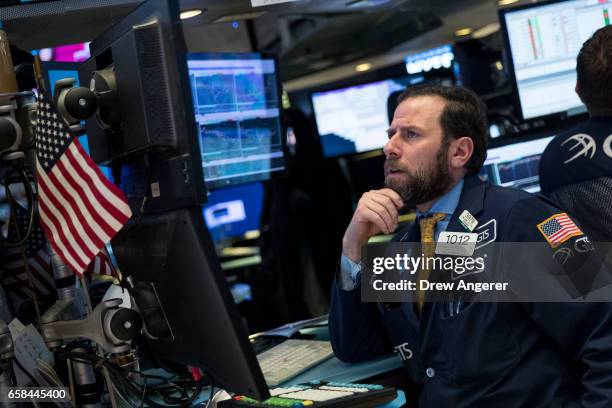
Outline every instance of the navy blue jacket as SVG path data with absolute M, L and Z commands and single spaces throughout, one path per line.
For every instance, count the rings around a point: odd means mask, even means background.
M 549 143 L 540 160 L 540 184 L 542 192 L 581 223 L 583 230 L 596 242 L 612 242 L 612 185 L 612 117 L 596 117 L 576 127 L 560 134 Z
M 344 291 L 336 285 L 332 290 L 330 313 L 330 332 L 333 349 L 339 359 L 349 362 L 363 361 L 395 350 L 402 359 L 412 381 L 421 386 L 420 404 L 422 408 L 437 407 L 612 407 L 612 303 L 471 303 L 452 317 L 444 313 L 445 303 L 425 303 L 421 318 L 417 317 L 412 303 L 403 303 L 398 307 L 388 310 L 380 304 L 360 302 L 360 290 Z M 518 190 L 493 186 L 473 176 L 466 178 L 459 204 L 446 230 L 466 232 L 457 220 L 465 208 L 480 222 L 479 239 L 494 242 L 546 242 L 535 225 L 561 211 L 548 199 Z M 418 229 L 413 226 L 396 234 L 404 241 L 418 241 Z
M 549 197 L 553 191 L 565 186 L 602 177 L 612 177 L 612 117 L 596 117 L 556 136 L 548 145 L 542 155 L 539 163 L 540 183 L 542 193 Z

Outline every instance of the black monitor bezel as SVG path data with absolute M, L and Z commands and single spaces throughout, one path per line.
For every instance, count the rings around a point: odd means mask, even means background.
M 279 62 L 278 55 L 273 53 L 253 51 L 251 52 L 187 52 L 186 57 L 187 65 L 190 60 L 210 60 L 217 59 L 237 60 L 241 59 L 266 60 L 273 60 L 275 68 L 275 78 L 276 82 L 277 96 L 279 103 L 279 110 L 278 131 L 280 135 L 283 166 L 283 168 L 277 170 L 269 171 L 263 176 L 259 178 L 255 178 L 244 179 L 245 176 L 235 178 L 231 178 L 229 183 L 223 184 L 210 182 L 204 177 L 207 190 L 212 191 L 218 189 L 256 182 L 264 182 L 272 179 L 277 175 L 282 174 L 286 169 L 286 160 L 285 153 L 287 149 L 286 139 L 283 130 L 282 84 L 280 80 L 280 72 L 281 68 Z M 204 164 L 202 161 L 202 171 L 204 175 Z M 203 146 L 199 145 L 200 153 Z M 198 144 L 201 138 L 198 134 Z

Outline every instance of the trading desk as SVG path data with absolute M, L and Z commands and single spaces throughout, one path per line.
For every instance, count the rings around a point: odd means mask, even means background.
M 335 357 L 331 358 L 304 372 L 283 385 L 302 383 L 317 380 L 321 380 L 337 382 L 358 382 L 384 374 L 403 367 L 401 362 L 397 355 L 392 353 L 386 356 L 380 357 L 366 362 L 358 363 L 345 363 Z M 329 340 L 329 330 L 327 326 L 320 327 L 301 329 L 299 334 L 310 335 L 314 335 L 316 340 Z
M 403 366 L 398 356 L 394 353 L 361 363 L 347 363 L 343 362 L 337 358 L 333 357 L 325 361 L 280 385 L 285 386 L 319 380 L 350 383 L 367 383 L 376 379 L 384 379 L 386 375 L 399 372 L 404 376 Z M 300 334 L 309 335 L 315 335 L 315 339 L 320 340 L 329 340 L 329 330 L 327 326 L 308 328 L 300 330 Z M 401 390 L 398 390 L 398 398 L 390 403 L 385 405 L 384 408 L 398 408 L 404 406 L 407 398 Z M 388 381 L 381 381 L 388 384 Z
M 397 355 L 392 354 L 361 363 L 344 363 L 334 356 L 280 385 L 285 386 L 319 380 L 338 382 L 369 383 L 378 383 L 390 386 L 397 386 L 387 380 L 399 372 L 401 376 L 406 376 L 401 362 Z M 327 326 L 301 329 L 299 334 L 308 335 L 314 335 L 316 340 L 329 340 L 329 331 Z M 404 406 L 408 397 L 398 388 L 398 397 L 393 401 L 378 408 L 399 408 Z M 210 389 L 206 387 L 202 391 L 197 401 L 199 403 L 205 403 Z M 161 369 L 152 369 L 147 373 L 163 376 L 169 375 Z

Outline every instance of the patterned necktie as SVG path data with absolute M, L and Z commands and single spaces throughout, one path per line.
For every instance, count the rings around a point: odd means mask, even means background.
M 428 217 L 421 218 L 419 222 L 421 234 L 422 252 L 425 258 L 433 257 L 435 252 L 435 244 L 434 233 L 436 224 L 445 218 L 447 214 L 445 213 L 435 213 Z M 419 282 L 422 280 L 427 280 L 430 274 L 431 270 L 426 267 L 430 262 L 425 262 L 424 267 L 421 268 L 418 273 L 417 292 L 417 309 L 420 314 L 424 303 L 425 291 L 421 291 Z

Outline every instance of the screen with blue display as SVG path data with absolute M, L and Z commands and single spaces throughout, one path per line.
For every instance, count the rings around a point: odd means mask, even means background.
M 271 173 L 284 169 L 284 161 L 280 119 L 281 101 L 276 74 L 276 61 L 272 58 L 267 58 L 260 53 L 238 54 L 219 54 L 189 53 L 188 64 L 196 121 L 198 125 L 204 177 L 209 189 L 248 182 L 268 179 Z
M 43 62 L 43 71 L 45 72 L 46 78 L 45 77 L 47 87 L 53 95 L 55 90 L 55 83 L 59 80 L 69 78 L 73 78 L 77 81 L 74 86 L 79 86 L 78 71 L 79 63 L 59 62 Z M 81 135 L 79 140 L 86 152 L 89 153 L 89 147 L 87 137 L 87 135 Z M 106 177 L 112 180 L 111 172 L 110 168 L 98 166 Z
M 264 188 L 261 182 L 251 183 L 217 189 L 212 192 L 208 197 L 208 201 L 203 210 L 204 218 L 214 241 L 218 243 L 229 238 L 242 237 L 247 231 L 258 230 L 260 226 L 260 220 L 263 204 Z

